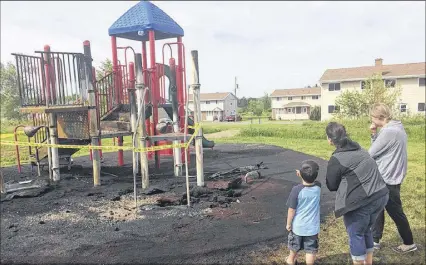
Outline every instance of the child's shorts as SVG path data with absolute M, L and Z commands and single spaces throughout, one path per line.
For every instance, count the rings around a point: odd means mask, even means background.
M 289 235 L 288 236 L 288 248 L 293 251 L 296 252 L 300 252 L 298 251 L 303 250 L 307 253 L 314 254 L 318 252 L 318 233 L 317 235 L 309 236 L 299 236 L 290 231 Z

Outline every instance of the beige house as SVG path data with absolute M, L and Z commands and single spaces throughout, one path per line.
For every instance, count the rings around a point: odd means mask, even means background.
M 332 69 L 327 69 L 322 76 L 320 80 L 321 90 L 321 119 L 326 120 L 331 118 L 336 109 L 335 102 L 336 97 L 345 90 L 362 89 L 363 81 L 375 74 L 382 74 L 384 81 L 390 88 L 400 86 L 402 90 L 398 105 L 400 113 L 411 113 L 409 114 L 425 113 L 425 88 L 426 62 L 415 63 L 384 65 L 382 59 L 376 59 L 374 66 L 366 66 L 350 68 Z
M 304 120 L 309 119 L 310 112 L 312 107 L 321 105 L 321 87 L 313 87 L 311 88 L 285 89 L 278 89 L 273 91 L 270 96 L 271 100 L 272 115 L 272 119 L 279 120 Z
M 227 116 L 236 114 L 237 104 L 237 97 L 233 93 L 227 92 L 217 92 L 215 93 L 200 93 L 200 106 L 202 117 L 202 121 L 220 121 L 224 120 Z M 193 95 L 191 92 L 189 95 L 189 108 L 192 112 L 194 110 Z

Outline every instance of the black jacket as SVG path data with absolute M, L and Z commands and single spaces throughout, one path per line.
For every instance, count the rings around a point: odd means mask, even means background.
M 377 199 L 385 195 L 389 192 L 378 169 L 376 162 L 372 159 L 367 151 L 361 148 L 359 144 L 353 141 L 349 141 L 345 147 L 337 148 L 331 157 L 328 163 L 326 178 L 326 182 L 327 188 L 331 191 L 337 191 L 335 205 L 335 216 L 340 217 L 346 213 L 357 209 L 364 206 Z

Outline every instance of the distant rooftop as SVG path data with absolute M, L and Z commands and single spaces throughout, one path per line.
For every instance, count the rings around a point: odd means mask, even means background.
M 231 94 L 233 95 L 233 93 L 227 92 L 218 92 L 214 93 L 200 93 L 200 99 L 201 101 L 212 100 L 223 100 Z M 193 101 L 193 94 L 191 93 L 188 95 L 188 99 L 189 101 Z
M 400 77 L 424 77 L 426 74 L 426 62 L 415 63 L 397 64 L 383 65 L 383 59 L 375 59 L 375 65 L 371 66 L 366 66 L 350 68 L 331 69 L 327 69 L 324 73 L 320 80 L 323 84 L 324 82 L 343 81 L 356 81 L 366 79 L 370 77 L 375 74 L 380 74 L 384 77 L 393 78 Z
M 321 93 L 321 88 L 319 87 L 312 87 L 310 88 L 304 88 L 284 89 L 277 89 L 273 91 L 270 95 L 270 97 L 275 97 L 292 96 L 296 96 L 315 95 L 320 95 Z
M 141 1 L 124 13 L 120 18 L 115 21 L 108 31 L 109 35 L 121 38 L 140 41 L 148 41 L 148 30 L 154 30 L 155 34 L 155 39 L 157 40 L 180 37 L 184 36 L 184 31 L 173 19 L 162 10 L 150 2 L 146 1 Z

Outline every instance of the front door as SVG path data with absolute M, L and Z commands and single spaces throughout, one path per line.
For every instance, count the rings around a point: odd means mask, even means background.
M 296 114 L 300 114 L 301 112 L 301 107 L 296 107 Z

